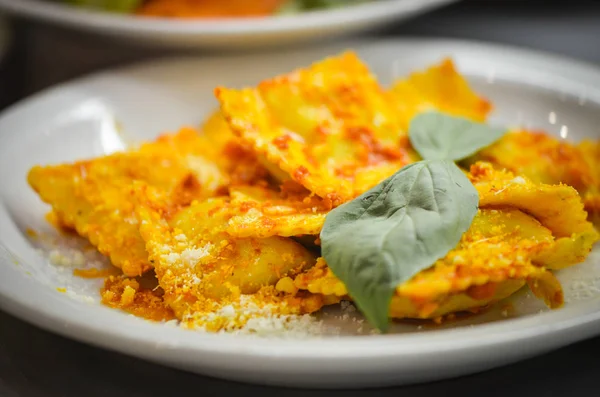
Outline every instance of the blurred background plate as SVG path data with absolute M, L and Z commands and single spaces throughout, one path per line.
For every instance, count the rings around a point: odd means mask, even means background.
M 0 10 L 70 28 L 133 41 L 156 47 L 179 48 L 207 48 L 230 49 L 251 48 L 288 45 L 330 39 L 381 27 L 386 24 L 415 16 L 457 0 L 379 0 L 327 10 L 306 12 L 292 15 L 282 15 L 260 18 L 248 18 L 180 20 L 152 18 L 93 11 L 48 0 L 0 0 Z

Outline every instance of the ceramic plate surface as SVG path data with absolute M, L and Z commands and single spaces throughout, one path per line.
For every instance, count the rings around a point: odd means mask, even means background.
M 144 43 L 145 45 L 184 48 L 214 48 L 223 49 L 290 45 L 296 43 L 322 40 L 378 27 L 391 22 L 410 18 L 446 4 L 452 3 L 457 0 L 379 0 L 358 5 L 329 10 L 260 19 L 235 19 L 212 21 L 207 19 L 192 21 L 171 20 L 117 15 L 84 10 L 50 0 L 0 0 L 0 9 L 23 16 L 81 30 Z
M 550 311 L 524 290 L 512 298 L 509 307 L 500 303 L 487 312 L 437 327 L 398 322 L 390 335 L 371 335 L 357 320 L 341 320 L 336 308 L 320 315 L 327 328 L 323 335 L 303 339 L 274 337 L 262 338 L 241 335 L 207 334 L 149 322 L 100 305 L 99 281 L 73 277 L 71 268 L 50 264 L 40 234 L 68 245 L 79 241 L 55 235 L 43 217 L 50 207 L 43 205 L 26 183 L 26 173 L 32 165 L 72 161 L 122 150 L 130 143 L 150 139 L 165 131 L 174 131 L 183 125 L 198 125 L 217 105 L 212 92 L 216 84 L 239 87 L 254 84 L 261 79 L 296 68 L 348 48 L 355 49 L 387 86 L 393 79 L 452 55 L 461 71 L 468 76 L 475 89 L 492 100 L 496 107 L 490 122 L 544 129 L 558 136 L 575 141 L 587 137 L 599 138 L 600 90 L 600 70 L 567 59 L 516 49 L 476 43 L 436 40 L 395 40 L 391 41 L 337 43 L 333 46 L 281 53 L 201 59 L 189 58 L 158 61 L 95 74 L 45 91 L 10 108 L 0 118 L 0 307 L 38 326 L 84 342 L 191 371 L 234 380 L 305 387 L 361 387 L 411 383 L 444 378 L 480 371 L 530 357 L 600 333 L 600 251 L 597 246 L 587 262 L 557 273 L 565 288 L 566 304 L 562 309 Z M 38 237 L 33 239 L 27 229 L 37 230 Z M 91 252 L 87 262 L 98 260 Z

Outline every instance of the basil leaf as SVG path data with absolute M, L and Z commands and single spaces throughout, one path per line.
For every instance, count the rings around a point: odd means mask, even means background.
M 383 331 L 387 329 L 390 302 L 396 288 L 419 272 L 433 265 L 435 261 L 443 257 L 458 244 L 463 233 L 469 228 L 478 208 L 479 195 L 464 173 L 451 161 L 429 160 L 413 163 L 403 168 L 386 180 L 357 198 L 334 209 L 327 216 L 321 234 L 322 254 L 331 270 L 346 286 L 350 295 L 370 323 Z
M 453 116 L 437 112 L 424 112 L 414 117 L 409 126 L 409 138 L 412 145 L 422 158 L 427 160 L 440 159 L 459 161 L 473 154 L 479 150 L 493 143 L 504 135 L 507 130 L 489 126 L 485 124 L 472 121 L 466 118 Z

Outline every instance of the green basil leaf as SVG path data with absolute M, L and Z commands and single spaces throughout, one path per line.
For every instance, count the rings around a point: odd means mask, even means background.
M 490 145 L 503 136 L 507 130 L 500 128 L 492 127 L 485 124 L 472 121 L 466 118 L 453 116 L 437 112 L 425 112 L 419 114 L 412 119 L 409 128 L 409 138 L 412 145 L 422 158 L 427 160 L 440 159 L 459 161 L 475 153 L 479 150 Z
M 429 160 L 414 163 L 404 167 L 392 176 L 357 198 L 334 209 L 328 214 L 320 236 L 323 256 L 334 274 L 345 284 L 350 295 L 370 323 L 383 331 L 387 330 L 390 302 L 396 288 L 419 272 L 433 265 L 435 261 L 443 257 L 458 244 L 462 235 L 469 228 L 478 208 L 479 198 L 477 191 L 462 171 L 451 161 Z

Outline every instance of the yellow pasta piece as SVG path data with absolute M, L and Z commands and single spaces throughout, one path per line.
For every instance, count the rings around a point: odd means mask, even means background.
M 527 283 L 532 291 L 552 308 L 562 305 L 562 290 L 559 283 L 547 269 L 558 269 L 583 261 L 589 253 L 593 244 L 600 237 L 586 217 L 581 199 L 575 189 L 564 185 L 535 184 L 523 177 L 516 177 L 511 172 L 495 170 L 489 163 L 475 163 L 467 174 L 480 194 L 480 209 L 468 231 L 464 234 L 458 246 L 430 268 L 419 273 L 398 287 L 392 301 L 390 312 L 391 317 L 434 318 L 453 312 L 476 309 L 507 297 Z M 294 288 L 320 294 L 348 298 L 344 284 L 335 277 L 321 257 L 317 265 L 293 279 Z M 290 279 L 282 279 L 276 286 L 283 291 L 289 288 Z
M 490 163 L 476 163 L 471 168 L 470 177 L 480 195 L 480 207 L 484 208 L 495 207 L 507 207 L 519 209 L 535 217 L 539 222 L 550 230 L 555 238 L 555 243 L 549 246 L 535 261 L 551 269 L 557 269 L 567 267 L 583 261 L 591 251 L 594 244 L 600 237 L 591 222 L 587 221 L 587 215 L 580 196 L 574 188 L 563 184 L 553 185 L 534 183 L 527 178 L 515 175 L 507 171 L 494 170 Z
M 198 135 L 195 130 L 183 129 L 178 134 L 161 136 L 155 142 L 146 144 L 135 150 L 70 164 L 32 168 L 28 175 L 28 182 L 44 201 L 52 206 L 60 224 L 76 230 L 81 236 L 85 237 L 127 275 L 136 276 L 151 268 L 143 242 L 139 234 L 137 221 L 134 215 L 130 197 L 133 180 L 143 181 L 163 191 L 171 197 L 171 206 L 175 208 L 189 202 L 194 198 L 211 196 L 229 182 L 228 176 L 203 156 L 206 151 L 204 146 L 197 145 Z
M 315 264 L 315 256 L 298 243 L 290 239 L 276 236 L 263 239 L 257 238 L 233 238 L 225 232 L 227 221 L 232 214 L 228 197 L 217 197 L 195 202 L 174 214 L 170 214 L 164 197 L 149 186 L 136 182 L 136 214 L 140 222 L 140 230 L 159 282 L 164 291 L 164 298 L 179 319 L 194 327 L 207 327 L 211 329 L 234 328 L 241 326 L 248 318 L 241 316 L 249 310 L 242 305 L 250 303 L 259 312 L 269 306 L 278 313 L 289 314 L 300 314 L 316 311 L 326 302 L 331 302 L 336 300 L 310 294 L 279 297 L 273 286 L 281 278 L 287 275 L 295 275 Z
M 490 162 L 495 166 L 527 177 L 537 182 L 549 184 L 565 183 L 581 191 L 600 184 L 600 173 L 597 173 L 600 161 L 595 156 L 599 151 L 597 143 L 585 141 L 578 145 L 554 137 L 542 131 L 516 130 L 507 134 L 495 143 L 479 151 L 470 162 L 481 161 Z
M 407 78 L 396 81 L 390 91 L 402 121 L 402 127 L 407 130 L 411 119 L 417 114 L 424 111 L 435 110 L 454 115 L 468 118 L 476 121 L 483 122 L 492 108 L 491 103 L 474 92 L 465 78 L 458 73 L 452 60 L 448 58 L 439 63 L 425 70 L 412 73 Z
M 237 89 L 217 88 L 215 93 L 221 104 L 221 109 L 233 132 L 253 146 L 258 156 L 271 164 L 271 169 L 278 175 L 284 174 L 321 197 L 329 199 L 335 206 L 347 201 L 375 185 L 415 158 L 390 97 L 379 85 L 366 66 L 351 51 L 335 57 L 328 58 L 309 67 L 261 82 L 256 88 Z
M 146 182 L 170 195 L 173 208 L 187 204 L 194 198 L 209 197 L 219 193 L 226 193 L 229 186 L 257 183 L 267 176 L 267 171 L 259 163 L 250 148 L 241 144 L 228 128 L 219 112 L 205 121 L 203 128 L 206 136 L 191 128 L 182 128 L 177 134 L 165 134 L 139 148 L 94 159 L 81 161 L 70 164 L 32 168 L 28 175 L 29 183 L 45 202 L 51 205 L 60 225 L 74 229 L 110 258 L 112 263 L 129 276 L 139 275 L 151 268 L 144 245 L 139 233 L 130 198 L 132 182 L 137 180 Z
M 224 118 L 221 112 L 217 110 L 207 117 L 201 128 L 201 137 L 194 142 L 197 147 L 196 152 L 200 151 L 205 154 L 206 158 L 215 164 L 226 173 L 229 179 L 227 186 L 245 185 L 258 183 L 266 179 L 269 174 L 261 161 L 255 154 L 251 146 L 244 142 L 234 135 Z
M 452 312 L 478 309 L 511 295 L 528 282 L 532 287 L 532 291 L 541 298 L 551 307 L 559 307 L 563 302 L 562 289 L 551 273 L 544 268 L 533 264 L 531 259 L 553 241 L 552 234 L 536 220 L 520 211 L 513 210 L 480 210 L 468 232 L 463 237 L 458 247 L 439 260 L 430 268 L 419 273 L 410 280 L 398 286 L 390 307 L 390 316 L 396 318 L 436 318 Z M 306 290 L 312 293 L 337 296 L 341 298 L 349 298 L 344 284 L 335 277 L 321 257 L 314 267 L 296 277 L 293 281 L 295 287 L 299 290 Z M 289 280 L 283 279 L 276 285 L 281 290 Z
M 585 208 L 588 213 L 589 220 L 594 223 L 597 229 L 600 230 L 600 140 L 594 141 L 586 140 L 576 145 L 589 165 L 591 170 L 591 175 L 596 177 L 582 189 L 578 189 L 583 198 Z
M 239 141 L 229 127 L 221 112 L 217 109 L 210 113 L 203 122 L 200 129 L 202 132 L 202 136 L 209 142 L 219 148 L 223 148 L 232 142 L 238 143 Z M 216 151 L 218 154 L 219 150 Z
M 276 235 L 281 236 L 297 236 L 310 235 L 315 236 L 320 233 L 327 213 L 331 208 L 331 204 L 315 196 L 311 196 L 304 191 L 299 194 L 289 193 L 281 193 L 267 188 L 255 186 L 245 186 L 231 189 L 231 203 L 238 213 L 231 218 L 228 223 L 227 233 L 236 237 L 258 237 L 263 238 Z
M 562 183 L 574 187 L 580 194 L 584 201 L 585 208 L 589 215 L 590 219 L 600 226 L 600 142 L 585 141 L 575 144 L 555 138 L 542 131 L 517 130 L 507 134 L 496 143 L 482 150 L 470 159 L 466 163 L 481 161 L 491 162 L 497 169 L 505 169 L 528 178 L 537 183 L 554 184 Z

